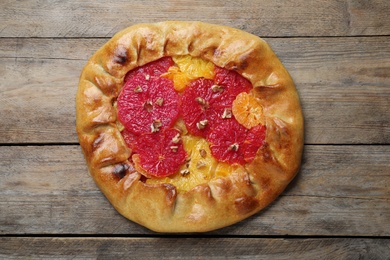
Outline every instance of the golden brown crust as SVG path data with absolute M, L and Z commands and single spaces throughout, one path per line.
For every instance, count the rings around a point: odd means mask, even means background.
M 122 215 L 153 230 L 161 232 L 202 232 L 224 227 L 239 221 L 259 211 L 275 199 L 285 188 L 299 170 L 303 145 L 303 119 L 298 96 L 292 79 L 272 50 L 263 40 L 253 35 L 233 28 L 196 22 L 163 22 L 154 24 L 143 24 L 130 27 L 118 33 L 93 55 L 81 74 L 76 101 L 77 120 L 77 130 L 90 172 L 98 186 L 113 205 Z M 131 152 L 125 143 L 117 126 L 117 115 L 114 104 L 123 84 L 124 77 L 128 71 L 164 56 L 183 55 L 187 54 L 212 62 L 218 66 L 237 71 L 253 83 L 255 95 L 261 100 L 267 128 L 266 146 L 259 150 L 254 161 L 226 177 L 211 180 L 209 183 L 200 185 L 186 192 L 178 192 L 174 186 L 169 184 L 147 184 L 141 181 L 141 176 L 128 161 Z

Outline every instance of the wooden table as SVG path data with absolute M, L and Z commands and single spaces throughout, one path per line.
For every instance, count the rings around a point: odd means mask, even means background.
M 318 0 L 314 1 L 298 0 L 174 1 L 141 0 L 133 1 L 41 1 L 37 0 L 23 1 L 1 0 L 0 6 L 0 258 L 110 258 L 114 259 L 177 258 L 207 259 L 211 258 L 326 259 L 390 259 L 390 18 L 390 0 Z M 143 22 L 154 22 L 163 20 L 198 20 L 236 27 L 262 37 L 269 43 L 290 72 L 297 85 L 304 112 L 306 126 L 304 156 L 301 171 L 285 192 L 270 206 L 260 213 L 235 225 L 209 233 L 172 235 L 154 233 L 121 217 L 112 207 L 98 189 L 88 174 L 75 131 L 75 95 L 81 70 L 90 56 L 116 32 L 128 26 Z

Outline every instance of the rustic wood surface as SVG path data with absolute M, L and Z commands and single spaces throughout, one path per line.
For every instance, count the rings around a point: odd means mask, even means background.
M 205 237 L 191 238 L 187 237 L 171 238 L 156 237 L 148 238 L 54 238 L 24 238 L 6 237 L 0 239 L 0 257 L 14 258 L 41 259 L 51 258 L 58 259 L 175 259 L 294 259 L 363 259 L 368 256 L 372 259 L 384 259 L 388 253 L 388 242 L 382 239 L 352 238 L 285 239 L 281 238 L 268 239 L 264 238 L 215 238 Z
M 388 109 L 390 102 L 390 87 L 389 76 L 390 58 L 389 37 L 337 37 L 333 38 L 266 38 L 287 68 L 294 79 L 299 91 L 305 112 L 306 130 L 306 143 L 311 144 L 381 143 L 386 144 L 390 142 L 390 126 Z M 74 98 L 77 88 L 79 74 L 88 59 L 107 39 L 72 39 L 0 38 L 3 54 L 0 58 L 0 72 L 2 76 L 0 100 L 8 105 L 0 107 L 3 122 L 0 126 L 0 143 L 76 143 Z M 42 103 L 42 94 L 46 96 Z
M 383 236 L 390 234 L 390 226 L 388 222 L 390 215 L 389 195 L 390 191 L 390 146 L 346 146 L 310 145 L 306 148 L 301 172 L 296 179 L 276 202 L 258 215 L 233 226 L 210 233 L 221 235 L 276 235 L 311 236 L 315 235 L 362 236 L 372 235 Z M 79 147 L 74 145 L 65 146 L 8 146 L 0 147 L 0 155 L 2 159 L 0 166 L 4 171 L 0 185 L 0 231 L 5 234 L 51 234 L 55 233 L 68 234 L 154 234 L 121 217 L 98 190 L 89 176 Z M 370 219 L 376 221 L 363 221 Z
M 261 0 L 172 1 L 140 0 L 126 1 L 43 1 L 37 0 L 23 1 L 2 0 L 0 4 L 0 147 L 0 259 L 40 259 L 44 258 L 71 259 L 75 258 L 144 259 L 178 258 L 203 259 L 390 259 L 390 19 L 390 0 L 271 1 Z M 157 234 L 127 220 L 118 214 L 100 192 L 88 174 L 75 131 L 75 96 L 80 72 L 90 56 L 116 32 L 132 24 L 165 20 L 196 20 L 232 26 L 262 37 L 269 43 L 293 77 L 300 95 L 305 119 L 305 145 L 301 171 L 279 198 L 263 211 L 235 225 L 204 234 Z

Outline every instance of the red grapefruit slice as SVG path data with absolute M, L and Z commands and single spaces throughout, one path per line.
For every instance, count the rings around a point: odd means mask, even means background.
M 125 129 L 122 130 L 121 133 L 127 146 L 133 151 L 134 149 L 135 140 L 136 136 L 125 128 Z
M 151 78 L 153 78 L 161 76 L 162 74 L 167 72 L 169 68 L 170 67 L 174 65 L 174 60 L 170 57 L 164 57 L 162 58 L 157 60 L 146 64 L 128 72 L 125 77 L 125 82 L 131 79 L 138 78 L 143 78 L 147 80 Z
M 208 133 L 216 126 L 220 124 L 227 119 L 232 118 L 232 104 L 238 94 L 244 92 L 248 92 L 253 88 L 250 82 L 236 72 L 215 66 L 215 80 L 211 80 L 202 78 L 192 81 L 182 94 L 182 110 L 183 119 L 190 134 L 203 137 L 207 137 Z
M 126 76 L 127 80 L 118 98 L 117 107 L 118 105 L 118 117 L 127 130 L 136 135 L 140 135 L 146 133 L 157 132 L 168 128 L 172 126 L 176 120 L 179 114 L 180 101 L 178 93 L 174 89 L 172 81 L 168 79 L 159 77 L 163 72 L 169 68 L 170 63 L 164 58 L 158 61 L 148 64 L 133 71 Z
M 149 174 L 158 177 L 164 177 L 176 173 L 185 161 L 187 154 L 184 149 L 182 141 L 180 137 L 180 132 L 175 129 L 168 129 L 161 132 L 150 134 L 145 134 L 137 137 L 134 146 L 134 152 L 139 155 L 141 167 Z
M 207 138 L 210 143 L 210 149 L 214 157 L 218 160 L 223 162 L 243 164 L 250 162 L 254 159 L 258 150 L 265 142 L 265 127 L 261 125 L 248 129 L 247 129 L 232 118 L 224 121 L 213 129 L 209 134 Z
M 222 116 L 224 105 L 219 101 L 224 100 L 225 92 L 215 92 L 211 89 L 215 84 L 213 80 L 201 78 L 190 83 L 182 95 L 182 104 L 181 109 L 184 121 L 189 133 L 197 136 L 206 137 L 208 132 L 210 131 L 218 118 Z
M 237 95 L 243 92 L 248 92 L 252 89 L 252 85 L 251 82 L 246 79 L 242 76 L 236 72 L 232 70 L 228 70 L 224 68 L 218 67 L 216 65 L 215 70 L 215 81 L 218 86 L 220 86 L 226 90 L 229 94 L 228 102 L 231 104 Z

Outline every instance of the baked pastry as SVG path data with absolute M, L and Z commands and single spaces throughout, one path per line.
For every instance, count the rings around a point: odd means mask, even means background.
M 87 162 L 90 173 L 97 185 L 120 214 L 133 221 L 157 232 L 204 232 L 228 226 L 256 213 L 271 203 L 285 188 L 298 172 L 300 166 L 303 144 L 303 119 L 298 95 L 291 77 L 266 42 L 255 36 L 237 29 L 198 22 L 175 22 L 136 25 L 119 32 L 91 57 L 81 74 L 76 100 L 76 121 L 79 140 Z

